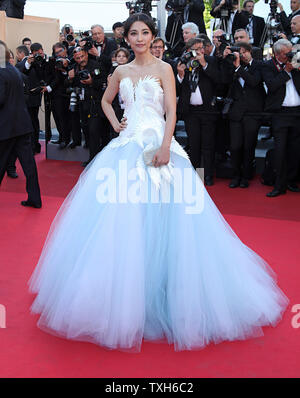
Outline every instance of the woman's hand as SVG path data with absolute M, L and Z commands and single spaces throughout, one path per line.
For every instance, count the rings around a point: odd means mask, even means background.
M 155 167 L 159 167 L 163 165 L 167 165 L 169 163 L 170 157 L 170 149 L 167 147 L 165 147 L 161 146 L 154 156 L 152 162 L 153 166 Z
M 127 127 L 127 119 L 128 118 L 124 117 L 120 120 L 122 121 L 117 123 L 113 126 L 115 132 L 118 133 L 119 133 Z

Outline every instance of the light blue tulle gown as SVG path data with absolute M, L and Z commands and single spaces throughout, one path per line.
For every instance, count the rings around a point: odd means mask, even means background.
M 128 126 L 101 151 L 81 175 L 77 183 L 65 200 L 53 222 L 37 266 L 29 282 L 30 291 L 37 294 L 31 309 L 33 313 L 40 313 L 38 325 L 41 329 L 64 338 L 91 342 L 113 349 L 140 350 L 142 340 L 167 341 L 177 350 L 199 349 L 212 342 L 250 338 L 262 335 L 262 326 L 276 324 L 281 318 L 289 300 L 276 285 L 275 274 L 262 258 L 242 243 L 226 222 L 206 191 L 199 176 L 194 170 L 186 153 L 173 137 L 169 164 L 158 168 L 148 166 L 144 152 L 161 145 L 164 132 L 164 93 L 158 81 L 152 77 L 144 77 L 135 86 L 130 78 L 124 78 L 120 84 L 120 94 L 124 102 Z

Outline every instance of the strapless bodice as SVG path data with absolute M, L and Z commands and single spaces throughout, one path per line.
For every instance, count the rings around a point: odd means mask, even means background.
M 146 76 L 140 79 L 135 85 L 129 76 L 124 78 L 120 81 L 120 95 L 125 107 L 124 116 L 127 116 L 127 127 L 120 132 L 119 136 L 110 142 L 109 147 L 117 147 L 125 145 L 130 142 L 135 142 L 142 148 L 142 152 L 158 147 L 162 144 L 165 130 L 165 125 L 164 92 L 157 78 L 150 76 Z M 148 165 L 148 170 L 152 179 L 156 186 L 160 185 L 161 178 L 171 179 L 173 165 L 171 160 L 168 165 L 157 168 Z M 170 151 L 175 153 L 187 159 L 189 159 L 187 154 L 172 136 Z M 138 169 L 146 168 L 143 161 L 143 152 L 137 160 L 136 165 Z

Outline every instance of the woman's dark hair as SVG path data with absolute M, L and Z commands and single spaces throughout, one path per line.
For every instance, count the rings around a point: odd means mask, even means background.
M 157 29 L 155 23 L 152 18 L 147 15 L 148 14 L 140 13 L 136 13 L 132 15 L 125 21 L 124 26 L 124 37 L 128 37 L 128 34 L 130 29 L 133 24 L 134 23 L 138 21 L 143 22 L 146 24 L 154 36 L 158 35 L 157 34 Z

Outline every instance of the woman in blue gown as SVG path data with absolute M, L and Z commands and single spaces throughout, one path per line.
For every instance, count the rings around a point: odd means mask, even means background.
M 111 78 L 102 101 L 103 109 L 118 136 L 101 151 L 82 173 L 77 183 L 65 200 L 53 222 L 36 268 L 29 282 L 30 291 L 37 294 L 32 306 L 32 312 L 41 314 L 37 326 L 50 333 L 70 339 L 92 342 L 113 349 L 140 350 L 142 340 L 167 341 L 177 350 L 199 349 L 212 342 L 250 338 L 262 335 L 262 325 L 277 325 L 289 301 L 276 284 L 274 273 L 264 260 L 240 241 L 217 209 L 185 152 L 172 136 L 176 121 L 176 99 L 174 75 L 170 66 L 150 54 L 150 45 L 155 35 L 155 27 L 151 19 L 143 14 L 135 14 L 126 21 L 125 35 L 135 54 L 135 60 L 126 65 L 118 67 Z M 111 104 L 118 91 L 125 105 L 125 112 L 121 123 L 116 117 Z

